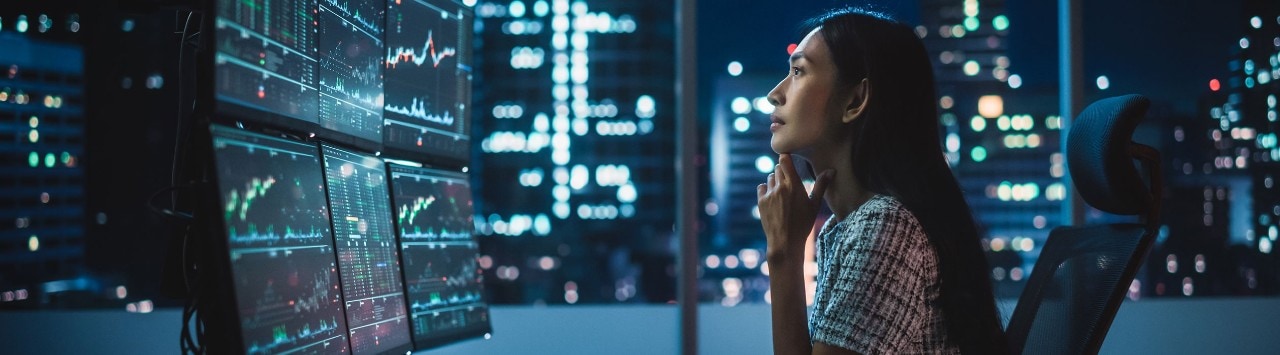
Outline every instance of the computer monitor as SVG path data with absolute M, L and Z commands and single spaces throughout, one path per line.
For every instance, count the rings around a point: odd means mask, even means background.
M 224 237 L 231 280 L 230 307 L 237 315 L 224 335 L 239 338 L 219 345 L 251 354 L 298 352 L 307 353 L 348 353 L 347 323 L 343 311 L 319 149 L 315 145 L 281 139 L 220 126 L 211 128 L 217 191 L 220 197 L 217 212 Z
M 215 15 L 212 28 L 214 51 L 212 56 L 217 122 L 258 125 L 299 135 L 308 135 L 372 151 L 382 150 L 383 62 L 386 0 L 278 0 L 266 1 L 216 0 L 211 2 Z
M 379 158 L 321 143 L 334 237 L 351 345 L 354 354 L 404 353 L 412 348 L 401 273 L 400 261 L 393 225 L 385 164 Z
M 383 75 L 382 63 L 384 48 L 383 36 L 386 0 L 318 0 L 317 28 L 318 32 L 317 48 L 318 68 L 316 78 L 320 90 L 319 105 L 319 124 L 326 129 L 345 133 L 370 142 L 382 142 Z
M 384 144 L 388 154 L 406 159 L 419 160 L 436 158 L 452 162 L 469 160 L 470 134 L 469 111 L 471 96 L 471 35 L 473 31 L 474 13 L 471 8 L 453 0 L 403 0 L 388 2 L 386 34 L 386 86 Z
M 267 2 L 255 1 L 219 0 L 215 3 L 214 34 L 214 61 L 215 94 L 218 101 L 218 111 L 227 115 L 251 119 L 274 125 L 309 130 L 318 125 L 318 88 L 316 84 L 316 44 L 317 36 L 314 23 L 314 0 L 279 0 Z
M 414 343 L 417 349 L 434 347 L 487 334 L 491 331 L 488 308 L 484 298 L 482 273 L 478 263 L 478 245 L 474 235 L 472 195 L 467 175 L 461 173 L 391 164 L 390 168 L 394 210 L 403 262 L 406 291 L 410 309 Z

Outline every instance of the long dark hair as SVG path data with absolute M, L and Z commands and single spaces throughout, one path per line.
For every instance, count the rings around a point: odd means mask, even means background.
M 848 7 L 833 10 L 809 20 L 805 26 L 809 29 L 818 28 L 832 54 L 837 70 L 837 86 L 848 88 L 866 78 L 870 85 L 868 102 L 862 116 L 849 126 L 853 141 L 852 161 L 854 177 L 861 186 L 874 193 L 893 196 L 912 212 L 923 228 L 939 259 L 938 270 L 941 280 L 941 302 L 949 340 L 967 354 L 1002 354 L 1008 351 L 996 306 L 986 260 L 971 212 L 942 152 L 937 115 L 934 77 L 928 54 L 912 28 L 882 13 L 856 8 Z

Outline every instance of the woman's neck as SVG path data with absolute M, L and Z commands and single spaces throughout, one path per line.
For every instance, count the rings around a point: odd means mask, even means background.
M 839 219 L 843 219 L 875 195 L 866 189 L 856 180 L 851 159 L 851 147 L 840 147 L 826 152 L 830 154 L 814 155 L 808 160 L 813 167 L 815 175 L 829 169 L 834 170 L 835 174 L 833 180 L 829 184 L 823 197 L 828 206 Z

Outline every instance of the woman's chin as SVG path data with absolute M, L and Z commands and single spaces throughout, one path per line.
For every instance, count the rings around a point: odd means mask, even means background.
M 777 154 L 783 154 L 791 152 L 782 145 L 775 143 L 771 142 L 771 147 L 773 151 Z
M 778 137 L 775 135 L 771 141 L 770 145 L 773 151 L 778 154 L 802 154 L 805 149 L 802 149 L 794 145 L 784 141 L 779 141 Z

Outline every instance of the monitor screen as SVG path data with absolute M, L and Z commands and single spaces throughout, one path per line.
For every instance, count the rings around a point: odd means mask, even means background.
M 468 338 L 482 336 L 491 330 L 487 305 L 483 297 L 483 282 L 481 270 L 478 266 L 478 245 L 474 235 L 472 196 L 468 177 L 464 174 L 439 170 L 392 165 L 391 176 L 394 210 L 404 266 L 405 283 L 412 321 L 414 341 L 418 349 L 437 346 Z
M 214 57 L 216 94 L 221 111 L 260 119 L 287 126 L 305 127 L 317 123 L 318 92 L 315 85 L 316 67 L 316 38 L 313 6 L 315 2 L 306 0 L 244 1 L 221 0 L 216 2 L 215 33 L 216 50 Z M 279 120 L 268 120 L 267 117 L 284 117 Z
M 333 225 L 334 244 L 336 249 L 352 349 L 355 354 L 401 352 L 410 350 L 411 342 L 399 258 L 393 224 L 385 165 L 380 159 L 322 143 L 325 178 L 327 182 L 329 202 Z
M 388 2 L 386 34 L 386 98 L 384 108 L 385 122 L 384 143 L 388 151 L 412 154 L 423 154 L 448 160 L 468 160 L 470 147 L 469 112 L 471 81 L 470 47 L 474 15 L 471 8 L 452 0 L 406 0 Z M 415 156 L 408 156 L 412 159 L 422 160 Z
M 298 352 L 311 353 L 347 353 L 349 349 L 332 239 L 319 151 L 315 145 L 285 140 L 214 125 L 212 129 L 217 183 L 229 257 L 235 300 L 244 352 L 250 354 Z
M 317 85 L 320 89 L 319 106 L 319 124 L 327 129 L 348 134 L 368 141 L 381 142 L 382 138 L 383 75 L 382 65 L 384 17 L 386 13 L 386 0 L 318 0 Z

